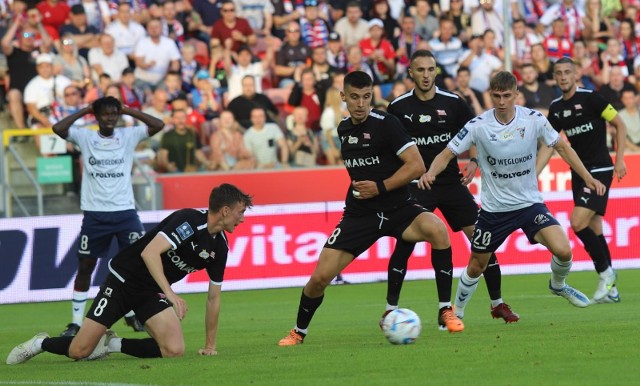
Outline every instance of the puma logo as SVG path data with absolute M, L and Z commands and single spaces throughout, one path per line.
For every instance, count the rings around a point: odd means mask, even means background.
M 581 200 L 584 201 L 585 204 L 587 204 L 589 199 L 589 197 L 580 197 Z
M 412 118 L 413 114 L 409 115 L 405 114 L 404 117 L 405 118 L 409 120 L 411 122 L 412 122 Z
M 400 269 L 392 268 L 392 271 L 399 272 L 397 273 L 403 274 L 404 270 L 405 269 Z
M 451 269 L 448 271 L 440 270 L 440 272 L 446 275 L 451 276 L 452 274 L 452 269 Z

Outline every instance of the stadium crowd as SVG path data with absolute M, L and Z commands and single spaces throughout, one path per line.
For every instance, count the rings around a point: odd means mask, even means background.
M 509 52 L 520 91 L 518 103 L 547 113 L 552 100 L 561 95 L 552 78 L 553 62 L 565 56 L 572 57 L 578 65 L 581 87 L 597 90 L 618 110 L 628 129 L 627 151 L 640 152 L 640 118 L 638 92 L 640 88 L 640 0 L 509 0 L 509 40 L 504 42 L 503 1 L 491 0 L 78 0 L 0 0 L 1 99 L 17 128 L 46 128 L 103 96 L 115 96 L 125 105 L 163 120 L 166 128 L 136 148 L 137 157 L 148 165 L 148 171 L 161 173 L 299 167 L 340 164 L 337 124 L 348 114 L 339 94 L 345 73 L 361 69 L 374 79 L 375 107 L 384 109 L 389 101 L 414 87 L 406 72 L 411 54 L 419 49 L 432 50 L 438 62 L 438 87 L 460 94 L 478 115 L 492 107 L 487 91 L 491 75 L 503 69 L 504 57 Z M 135 120 L 125 115 L 119 125 L 136 126 Z M 96 123 L 90 115 L 77 124 Z M 609 148 L 617 146 L 611 134 Z

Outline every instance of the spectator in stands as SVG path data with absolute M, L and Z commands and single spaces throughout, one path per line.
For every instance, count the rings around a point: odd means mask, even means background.
M 360 3 L 354 0 L 350 0 L 346 7 L 346 15 L 336 22 L 333 30 L 339 34 L 345 47 L 348 47 L 359 44 L 359 41 L 369 36 L 369 27 L 367 21 L 362 18 L 363 13 L 360 7 Z
M 311 55 L 311 51 L 307 45 L 301 40 L 301 28 L 297 21 L 293 21 L 288 24 L 286 31 L 286 37 L 284 43 L 281 47 L 276 56 L 275 67 L 275 74 L 279 79 L 279 87 L 284 88 L 288 88 L 293 86 L 294 80 L 306 66 L 307 62 Z
M 585 16 L 582 20 L 583 26 L 581 37 L 586 40 L 596 40 L 604 46 L 609 38 L 614 37 L 613 28 L 608 18 L 603 15 L 602 8 L 602 4 L 601 0 L 585 0 L 583 4 L 585 8 Z
M 272 63 L 274 52 L 274 44 L 268 43 L 268 48 L 266 53 L 262 60 L 257 62 L 253 62 L 253 55 L 249 47 L 245 46 L 241 47 L 237 52 L 236 61 L 234 65 L 231 60 L 231 51 L 229 46 L 225 47 L 225 69 L 227 77 L 228 89 L 226 101 L 229 101 L 242 94 L 242 80 L 245 76 L 249 75 L 254 78 L 256 91 L 258 93 L 262 93 L 262 84 L 263 78 L 266 72 L 270 67 Z M 267 41 L 271 43 L 271 37 L 266 37 Z
M 548 114 L 548 109 L 551 103 L 558 95 L 554 88 L 550 87 L 545 83 L 539 81 L 537 69 L 532 64 L 528 63 L 521 67 L 520 71 L 522 78 L 522 85 L 519 89 L 525 100 L 524 106 L 542 112 L 546 117 Z
M 553 21 L 551 34 L 544 39 L 543 44 L 548 57 L 553 62 L 554 62 L 563 57 L 571 57 L 573 53 L 573 43 L 566 36 L 565 38 L 566 32 L 565 22 L 561 19 L 557 19 Z
M 444 67 L 445 71 L 450 75 L 455 74 L 458 66 L 458 63 L 463 54 L 462 42 L 457 37 L 453 36 L 454 29 L 454 25 L 452 21 L 446 18 L 441 18 L 439 32 L 438 36 L 430 40 L 429 41 L 429 45 L 436 59 L 437 63 Z
M 271 35 L 271 30 L 273 23 L 273 14 L 275 10 L 271 1 L 259 0 L 234 0 L 233 4 L 236 6 L 236 13 L 237 17 L 246 19 L 255 34 L 261 36 L 267 36 Z
M 465 44 L 473 34 L 471 30 L 471 14 L 466 12 L 463 6 L 463 0 L 450 0 L 450 6 L 449 10 L 443 13 L 443 16 L 449 19 L 454 23 L 455 30 L 454 36 L 458 37 Z
M 200 64 L 195 59 L 196 49 L 191 43 L 184 43 L 180 49 L 181 53 L 180 65 L 181 85 L 182 91 L 189 93 L 194 88 L 193 81 L 195 75 L 201 68 Z M 211 66 L 215 66 L 213 56 Z M 220 60 L 222 57 L 220 54 Z
M 73 5 L 81 4 L 85 12 L 87 23 L 87 25 L 95 29 L 98 34 L 106 28 L 111 22 L 112 11 L 107 1 L 99 0 L 76 0 L 67 2 L 72 6 L 71 12 L 73 15 Z
M 539 80 L 546 83 L 548 85 L 553 86 L 556 84 L 553 78 L 553 64 L 547 55 L 545 48 L 542 44 L 534 44 L 531 48 L 531 62 L 537 70 L 539 75 Z
M 99 36 L 99 46 L 90 49 L 88 57 L 89 59 L 89 64 L 93 71 L 93 81 L 97 82 L 99 77 L 103 74 L 107 74 L 115 81 L 119 81 L 123 70 L 130 66 L 125 54 L 119 51 L 115 50 L 114 39 L 111 35 L 103 34 Z
M 335 73 L 339 72 L 339 70 L 330 64 L 327 59 L 327 48 L 323 46 L 313 48 L 311 58 L 311 64 L 309 67 L 313 73 L 317 82 L 320 95 L 324 96 L 326 90 L 333 84 L 333 77 Z
M 65 1 L 53 0 L 44 0 L 39 2 L 36 6 L 42 16 L 42 25 L 49 26 L 58 31 L 69 20 L 70 12 L 70 7 Z
M 221 5 L 222 18 L 215 23 L 211 30 L 212 45 L 215 42 L 225 47 L 227 46 L 226 40 L 231 40 L 231 50 L 236 53 L 242 45 L 255 46 L 257 42 L 257 37 L 247 20 L 236 15 L 236 7 L 233 1 L 228 0 L 224 0 Z
M 281 128 L 277 124 L 266 122 L 266 114 L 263 108 L 256 107 L 251 110 L 251 118 L 252 126 L 245 132 L 243 137 L 245 146 L 253 155 L 256 160 L 256 167 L 259 169 L 272 169 L 280 167 L 284 168 L 288 167 L 289 152 L 287 144 Z
M 9 112 L 17 128 L 25 128 L 25 113 L 23 101 L 24 90 L 27 84 L 32 79 L 37 75 L 35 60 L 34 56 L 38 54 L 35 44 L 35 40 L 36 36 L 35 32 L 18 32 L 25 23 L 25 19 L 20 15 L 14 17 L 8 29 L 2 38 L 1 44 L 3 54 L 7 57 L 8 73 L 10 80 L 7 98 Z
M 187 126 L 187 113 L 182 110 L 175 110 L 171 112 L 172 117 L 173 127 L 162 136 L 160 148 L 157 154 L 158 158 L 158 166 L 162 172 L 176 173 L 177 172 L 194 172 L 200 170 L 208 170 L 210 163 L 201 150 L 202 145 L 194 129 Z
M 255 169 L 255 159 L 249 150 L 245 147 L 242 130 L 236 121 L 230 111 L 222 111 L 220 116 L 218 129 L 211 135 L 210 143 L 211 153 L 210 161 L 212 170 L 217 171 L 240 170 Z
M 176 110 L 184 110 L 187 114 L 187 126 L 195 128 L 195 129 L 203 144 L 203 147 L 207 147 L 209 142 L 209 136 L 211 131 L 213 131 L 213 127 L 212 122 L 208 122 L 203 115 L 193 108 L 188 99 L 187 95 L 185 93 L 181 93 L 177 96 L 169 101 L 171 111 Z
M 301 38 L 304 44 L 311 49 L 318 47 L 326 47 L 328 40 L 328 36 L 331 31 L 331 29 L 327 21 L 320 17 L 318 6 L 318 0 L 304 0 L 304 8 L 305 12 L 304 17 L 300 19 Z
M 272 1 L 274 6 L 273 25 L 272 33 L 280 39 L 284 39 L 285 35 L 285 31 L 291 21 L 298 21 L 305 13 L 304 6 L 304 2 L 300 0 L 284 0 L 282 1 Z
M 179 71 L 169 71 L 165 76 L 162 82 L 157 86 L 166 91 L 168 95 L 169 100 L 171 100 L 178 96 L 182 91 L 182 80 L 181 75 Z M 209 74 L 205 69 L 205 73 Z
M 105 28 L 105 33 L 113 37 L 117 50 L 124 54 L 132 64 L 135 60 L 134 55 L 135 48 L 139 41 L 146 36 L 146 32 L 143 26 L 132 19 L 132 12 L 131 5 L 125 1 L 118 4 L 117 11 L 114 21 Z
M 62 26 L 59 31 L 60 34 L 63 38 L 62 42 L 64 46 L 64 39 L 68 35 L 73 35 L 73 40 L 77 48 L 79 55 L 88 60 L 88 53 L 90 49 L 98 45 L 98 39 L 100 32 L 97 28 L 88 24 L 84 6 L 81 4 L 76 4 L 71 7 L 70 18 L 70 23 Z
M 215 90 L 210 78 L 209 72 L 203 69 L 198 71 L 194 78 L 194 88 L 191 92 L 191 98 L 193 106 L 198 112 L 204 116 L 206 120 L 211 120 L 218 117 L 221 109 L 221 101 Z
M 245 129 L 249 128 L 251 125 L 251 111 L 256 107 L 261 107 L 267 112 L 267 122 L 277 122 L 279 113 L 278 109 L 266 95 L 256 92 L 255 79 L 253 76 L 247 75 L 242 80 L 242 94 L 230 101 L 227 108 L 233 114 L 236 121 Z
M 121 94 L 121 100 L 124 105 L 135 109 L 142 110 L 142 108 L 145 103 L 145 94 L 143 90 L 135 85 L 135 81 L 134 68 L 129 67 L 122 71 L 121 80 L 119 86 Z
M 85 103 L 89 104 L 96 100 L 105 96 L 106 94 L 106 90 L 113 82 L 109 74 L 103 72 L 100 76 L 96 85 L 88 89 L 85 95 Z
M 21 26 L 22 32 L 35 33 L 35 45 L 40 52 L 51 52 L 54 48 L 56 49 L 60 48 L 60 37 L 57 29 L 49 25 L 44 25 L 42 22 L 42 16 L 39 10 L 33 6 L 33 8 L 29 7 L 26 14 L 26 18 Z
M 412 16 L 406 15 L 402 16 L 401 25 L 401 33 L 396 39 L 392 40 L 393 45 L 396 51 L 396 79 L 403 79 L 407 78 L 407 72 L 411 56 L 416 49 L 418 44 L 421 40 L 420 36 L 415 31 L 415 22 Z
M 193 12 L 196 12 L 200 19 L 200 23 L 194 23 L 197 28 L 197 39 L 203 40 L 210 41 L 210 33 L 215 22 L 217 22 L 221 17 L 221 3 L 217 1 L 205 0 L 193 0 L 192 5 Z
M 384 38 L 384 23 L 379 19 L 372 19 L 368 22 L 370 27 L 370 37 L 361 40 L 359 44 L 364 58 L 370 65 L 381 85 L 383 99 L 387 95 L 391 88 L 391 84 L 395 71 L 395 60 L 396 56 L 395 51 L 390 41 Z
M 482 92 L 473 88 L 470 86 L 471 74 L 469 68 L 465 66 L 460 66 L 457 71 L 456 84 L 457 86 L 454 92 L 462 97 L 472 109 L 475 115 L 481 115 L 485 110 L 484 97 Z
M 582 37 L 582 31 L 584 27 L 583 21 L 585 17 L 585 13 L 582 7 L 577 5 L 574 0 L 561 0 L 560 2 L 550 5 L 546 10 L 540 19 L 540 24 L 548 29 L 555 20 L 560 19 L 564 22 L 566 30 L 565 31 L 564 37 L 571 41 L 580 40 Z
M 375 18 L 379 19 L 383 22 L 384 26 L 384 34 L 385 38 L 391 41 L 399 36 L 401 31 L 400 26 L 397 19 L 391 15 L 391 9 L 387 0 L 373 0 L 373 7 L 371 10 L 369 19 L 373 19 Z M 435 23 L 437 24 L 437 18 Z M 437 25 L 436 25 L 435 29 L 437 29 Z
M 514 20 L 512 25 L 513 33 L 510 40 L 511 47 L 510 45 L 512 63 L 514 68 L 518 68 L 525 63 L 531 63 L 531 49 L 532 45 L 537 44 L 541 42 L 537 35 L 527 30 L 526 24 L 524 19 L 519 18 Z
M 621 44 L 622 54 L 629 68 L 633 69 L 633 63 L 635 58 L 640 56 L 640 41 L 635 33 L 633 21 L 629 19 L 625 19 L 620 22 L 618 38 Z
M 307 126 L 308 116 L 306 108 L 301 106 L 295 108 L 291 115 L 291 126 L 286 135 L 286 140 L 289 150 L 291 166 L 296 167 L 312 167 L 317 166 L 318 150 L 318 143 L 315 133 Z
M 340 91 L 332 86 L 326 92 L 324 109 L 321 116 L 320 123 L 322 130 L 320 138 L 321 148 L 325 156 L 328 165 L 338 165 L 341 161 L 341 155 L 340 151 L 341 143 L 337 131 L 337 127 L 340 122 L 345 117 L 345 113 L 342 107 L 343 103 L 340 96 Z
M 504 29 L 502 15 L 497 13 L 494 6 L 494 0 L 480 0 L 480 7 L 474 11 L 471 17 L 471 29 L 473 35 L 483 35 L 487 29 L 495 32 L 496 36 L 496 45 L 501 48 L 503 41 L 503 33 Z
M 347 48 L 347 63 L 346 72 L 349 73 L 355 71 L 361 71 L 365 72 L 373 79 L 374 83 L 374 90 L 375 92 L 375 87 L 379 85 L 379 81 L 377 77 L 371 66 L 365 59 L 362 54 L 362 51 L 358 44 Z
M 320 119 L 324 105 L 324 95 L 320 95 L 315 77 L 311 69 L 304 69 L 300 75 L 300 79 L 292 89 L 288 102 L 291 106 L 300 106 L 305 107 L 307 118 L 306 126 L 316 133 L 320 132 Z
M 471 87 L 481 92 L 487 91 L 489 87 L 489 81 L 491 73 L 502 68 L 502 61 L 497 57 L 485 50 L 484 41 L 481 36 L 473 36 L 469 42 L 469 49 L 461 59 L 460 66 L 468 67 L 471 73 L 470 86 Z M 493 32 L 486 30 L 485 34 Z
M 622 53 L 620 41 L 616 38 L 608 38 L 606 46 L 606 50 L 601 55 L 602 68 L 601 75 L 601 80 L 603 84 L 607 84 L 609 81 L 610 70 L 615 67 L 619 68 L 625 81 L 629 81 L 631 83 L 635 83 L 635 76 L 632 70 L 628 66 Z
M 347 61 L 346 57 L 346 53 L 341 41 L 340 35 L 336 32 L 331 32 L 329 35 L 327 47 L 327 62 L 336 69 L 340 71 L 346 71 Z
M 167 37 L 179 45 L 185 41 L 185 29 L 181 21 L 176 18 L 177 16 L 176 3 L 172 0 L 166 0 L 161 4 L 162 16 L 160 19 L 162 24 L 162 35 Z
M 62 40 L 62 51 L 53 57 L 53 70 L 55 75 L 63 75 L 70 79 L 73 84 L 83 89 L 92 85 L 91 72 L 89 65 L 86 59 L 79 55 L 78 49 L 75 41 L 76 37 L 75 35 L 66 35 Z
M 415 5 L 415 14 L 413 17 L 415 24 L 415 30 L 422 40 L 430 40 L 438 29 L 439 25 L 439 20 L 432 14 L 431 3 L 427 0 L 416 0 Z
M 640 152 L 640 112 L 638 108 L 638 98 L 636 90 L 624 90 L 622 93 L 621 100 L 624 107 L 617 113 L 622 120 L 627 128 L 626 134 L 627 138 L 626 137 L 625 153 L 636 153 Z
M 599 90 L 599 94 L 613 106 L 617 110 L 621 110 L 624 106 L 621 99 L 623 91 L 630 90 L 635 90 L 634 85 L 624 80 L 624 75 L 620 67 L 612 67 L 609 72 L 609 82 L 601 86 Z
M 53 69 L 53 58 L 51 54 L 45 53 L 40 53 L 36 59 L 36 67 L 37 75 L 26 85 L 24 93 L 24 101 L 29 118 L 27 122 L 27 127 L 34 128 L 51 127 L 52 123 L 50 119 L 51 118 L 54 105 L 57 101 L 62 101 L 64 97 L 64 89 L 72 83 L 68 78 L 62 75 L 54 76 Z M 39 146 L 38 136 L 36 138 L 37 146 Z
M 167 92 L 161 89 L 156 89 L 153 93 L 148 106 L 144 107 L 142 111 L 146 114 L 150 115 L 161 120 L 166 123 L 171 123 L 171 115 L 168 103 L 169 99 Z
M 178 71 L 179 65 L 180 53 L 174 41 L 162 35 L 162 24 L 160 20 L 156 19 L 151 19 L 147 25 L 147 30 L 148 36 L 141 39 L 135 48 L 134 54 L 136 65 L 135 74 L 140 87 L 144 89 L 154 90 L 162 80 L 169 70 Z

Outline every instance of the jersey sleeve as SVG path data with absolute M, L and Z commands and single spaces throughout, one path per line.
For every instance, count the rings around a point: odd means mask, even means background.
M 213 284 L 217 285 L 221 285 L 223 281 L 227 261 L 228 253 L 228 246 L 226 236 L 222 232 L 217 236 L 222 238 L 217 244 L 215 251 L 215 258 L 212 263 L 207 266 L 206 270 L 210 280 Z
M 80 146 L 85 133 L 86 133 L 86 129 L 80 128 L 77 127 L 72 125 L 69 129 L 68 134 L 66 140 Z
M 603 97 L 599 93 L 593 92 L 589 94 L 589 102 L 592 108 L 594 113 L 599 113 L 601 117 L 609 122 L 617 115 L 616 109 Z
M 547 118 L 546 118 L 540 113 L 538 113 L 534 116 L 536 117 L 537 137 L 543 141 L 548 147 L 552 147 L 558 142 L 560 138 L 559 134 L 553 127 Z
M 457 133 L 455 137 L 451 139 L 447 145 L 447 148 L 453 152 L 457 156 L 466 151 L 470 148 L 473 143 L 472 137 L 473 127 L 467 124 Z
M 192 209 L 184 209 L 172 213 L 161 226 L 158 232 L 158 234 L 164 237 L 171 245 L 173 250 L 177 249 L 181 244 L 186 243 L 188 239 L 194 235 L 199 225 L 199 219 L 197 215 L 197 211 Z
M 415 144 L 405 128 L 401 123 L 397 117 L 393 115 L 387 114 L 384 120 L 385 132 L 389 134 L 388 138 L 392 146 L 395 151 L 396 155 L 399 155 L 405 150 L 409 147 L 415 145 Z
M 556 111 L 558 109 L 554 109 L 553 103 L 550 107 L 547 118 L 552 127 L 556 132 L 560 132 L 561 130 L 560 121 L 559 123 L 558 116 L 559 116 Z

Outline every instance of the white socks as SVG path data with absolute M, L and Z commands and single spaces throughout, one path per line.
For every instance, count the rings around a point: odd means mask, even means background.
M 385 310 L 385 311 L 389 311 L 393 310 L 398 309 L 398 305 L 391 305 L 387 303 Z
M 114 338 L 110 339 L 108 346 L 108 349 L 109 353 L 119 353 L 121 352 L 122 344 L 122 338 L 117 337 L 119 338 Z
M 466 305 L 476 290 L 477 288 L 480 277 L 475 278 L 471 278 L 467 273 L 467 268 L 465 268 L 462 273 L 460 277 L 456 293 L 455 304 L 455 313 L 458 318 L 462 318 L 464 315 L 464 309 Z
M 599 273 L 599 277 L 603 278 L 607 278 L 614 274 L 614 272 L 611 266 L 610 266 L 604 271 Z
M 550 282 L 553 289 L 561 289 L 566 285 L 565 280 L 569 273 L 572 264 L 571 260 L 566 262 L 560 261 L 556 256 L 552 255 L 552 257 L 550 265 L 552 273 Z
M 131 317 L 135 316 L 135 313 L 133 311 L 129 311 L 125 316 L 126 317 Z
M 491 306 L 494 308 L 501 304 L 502 302 L 503 304 L 503 299 L 501 298 L 495 300 L 491 300 Z
M 439 302 L 438 308 L 439 310 L 443 308 L 444 307 L 451 307 L 451 302 Z
M 77 324 L 75 325 L 81 326 L 84 317 L 87 297 L 88 297 L 88 291 L 73 291 L 72 308 L 72 323 Z

